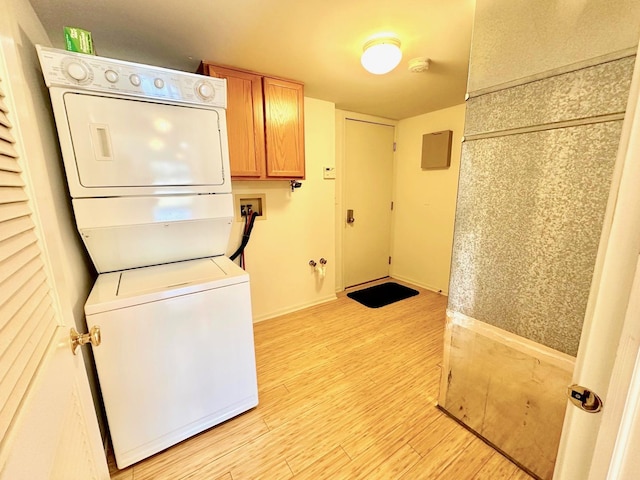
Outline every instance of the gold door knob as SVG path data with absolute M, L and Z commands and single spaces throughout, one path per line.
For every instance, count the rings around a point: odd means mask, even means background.
M 78 333 L 75 328 L 71 328 L 70 332 L 71 346 L 72 351 L 75 356 L 77 347 L 90 343 L 95 347 L 99 346 L 101 342 L 101 337 L 100 326 L 95 325 L 90 329 L 89 333 L 83 334 Z

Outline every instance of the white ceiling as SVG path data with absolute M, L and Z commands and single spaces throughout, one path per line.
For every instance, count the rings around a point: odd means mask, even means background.
M 336 108 L 394 119 L 401 119 L 463 103 L 465 95 L 474 5 L 474 0 L 147 0 L 30 0 L 55 46 L 63 49 L 63 26 L 75 26 L 91 31 L 97 55 L 195 72 L 201 59 L 305 82 L 305 96 L 335 102 Z M 363 70 L 359 60 L 363 45 L 370 36 L 387 30 L 398 35 L 402 42 L 403 60 L 395 70 L 384 76 L 373 75 Z M 407 60 L 423 56 L 431 58 L 430 70 L 423 73 L 408 72 Z

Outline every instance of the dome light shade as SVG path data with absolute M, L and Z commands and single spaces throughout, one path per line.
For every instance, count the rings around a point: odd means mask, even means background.
M 402 52 L 400 48 L 401 44 L 399 39 L 392 37 L 381 37 L 370 40 L 364 44 L 361 62 L 364 68 L 371 73 L 380 75 L 390 72 L 400 63 L 402 56 Z

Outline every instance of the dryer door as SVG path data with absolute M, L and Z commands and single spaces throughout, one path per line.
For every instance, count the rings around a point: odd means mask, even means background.
M 199 108 L 66 92 L 63 97 L 74 158 L 73 163 L 66 161 L 67 166 L 76 164 L 79 194 L 70 182 L 73 196 L 112 196 L 144 194 L 202 192 L 220 192 L 215 188 L 228 184 L 228 156 L 224 110 Z

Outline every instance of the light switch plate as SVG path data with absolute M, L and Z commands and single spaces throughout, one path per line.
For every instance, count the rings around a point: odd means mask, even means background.
M 335 179 L 336 177 L 335 167 L 325 166 L 323 169 L 323 178 L 326 179 Z

